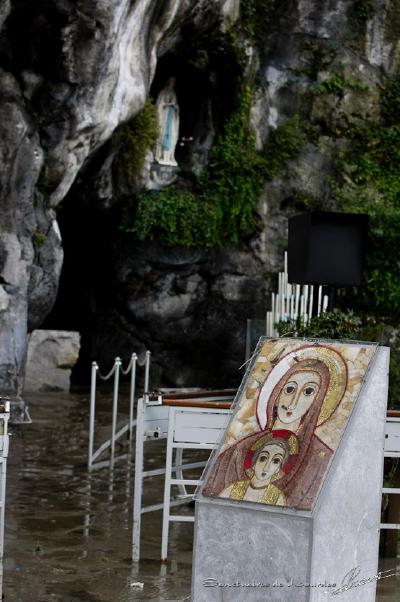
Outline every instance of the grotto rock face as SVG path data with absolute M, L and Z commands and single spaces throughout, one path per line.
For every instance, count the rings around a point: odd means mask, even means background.
M 0 324 L 0 390 L 7 392 L 14 392 L 18 390 L 26 352 L 26 342 L 32 267 L 36 262 L 38 252 L 36 241 L 44 242 L 53 219 L 49 211 L 44 210 L 40 221 L 34 210 L 35 185 L 43 159 L 38 135 L 31 126 L 18 85 L 13 76 L 1 69 L 0 74 L 0 91 L 1 183 L 0 187 L 1 203 L 0 269 L 1 295 Z M 61 261 L 60 240 L 58 236 L 46 244 L 46 261 L 53 266 L 58 263 L 58 267 L 55 271 L 58 277 Z M 44 286 L 35 291 L 35 301 L 32 305 L 33 311 L 36 303 L 45 305 L 49 310 L 55 299 L 56 281 L 54 279 L 50 290 Z M 41 269 L 37 261 L 37 271 Z
M 47 326 L 64 329 L 78 329 L 82 335 L 81 376 L 93 358 L 109 364 L 113 356 L 151 348 L 154 353 L 154 379 L 168 384 L 211 385 L 233 384 L 239 380 L 237 369 L 243 360 L 245 318 L 263 318 L 281 261 L 286 238 L 287 216 L 311 207 L 333 208 L 330 184 L 338 155 L 348 147 L 344 129 L 379 117 L 379 98 L 383 75 L 399 73 L 399 10 L 396 1 L 299 0 L 256 2 L 259 36 L 247 47 L 248 65 L 258 65 L 258 85 L 250 117 L 260 149 L 275 130 L 296 114 L 311 127 L 308 141 L 278 176 L 267 182 L 259 206 L 259 230 L 237 248 L 202 251 L 163 248 L 156 239 L 142 243 L 119 231 L 118 206 L 129 197 L 129 188 L 115 177 L 115 148 L 109 140 L 118 126 L 141 111 L 151 91 L 158 92 L 157 73 L 173 77 L 178 55 L 181 75 L 189 72 L 182 49 L 186 39 L 197 41 L 196 68 L 200 78 L 204 76 L 212 33 L 217 25 L 228 31 L 231 23 L 241 17 L 239 0 L 52 0 L 0 0 L 0 90 L 0 391 L 16 392 L 22 380 L 28 330 L 41 326 L 56 297 L 64 250 L 65 260 L 58 301 Z M 214 113 L 219 99 L 218 81 L 209 76 L 207 92 L 211 98 L 199 110 L 194 151 L 189 162 L 182 154 L 177 182 L 185 182 L 204 166 L 222 118 Z M 187 113 L 198 95 L 194 78 L 184 90 L 186 107 L 181 113 L 181 122 L 196 130 Z M 223 100 L 228 106 L 230 89 Z M 61 213 L 54 212 L 62 201 Z
M 10 2 L 2 0 L 0 4 L 0 22 L 2 37 L 0 52 L 1 140 L 1 192 L 0 283 L 2 287 L 0 317 L 0 391 L 15 392 L 20 389 L 26 352 L 27 323 L 32 328 L 39 326 L 54 302 L 62 260 L 61 240 L 53 209 L 64 198 L 82 165 L 89 155 L 107 139 L 119 123 L 136 113 L 144 104 L 154 72 L 158 54 L 166 51 L 179 38 L 182 21 L 190 19 L 200 29 L 222 12 L 229 14 L 229 2 L 192 2 L 169 0 L 162 1 L 146 0 L 135 2 L 120 0 L 96 2 L 62 0 L 31 2 L 26 1 Z
M 35 391 L 69 391 L 70 385 L 71 370 L 77 361 L 80 345 L 79 334 L 74 332 L 38 330 L 34 330 L 29 337 L 25 376 L 24 391 L 32 392 Z

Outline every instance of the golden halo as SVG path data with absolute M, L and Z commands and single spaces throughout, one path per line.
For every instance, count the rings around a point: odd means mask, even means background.
M 322 362 L 327 366 L 329 373 L 329 383 L 325 397 L 320 410 L 316 427 L 320 426 L 328 420 L 334 412 L 341 401 L 346 390 L 348 379 L 348 374 L 346 362 L 343 358 L 337 351 L 330 347 L 322 345 L 315 345 L 315 346 L 303 348 L 298 350 L 298 354 L 294 353 L 295 357 L 301 360 L 310 358 L 318 360 Z
M 273 391 L 280 380 L 290 368 L 294 367 L 299 362 L 307 359 L 318 360 L 324 363 L 328 369 L 329 377 L 328 387 L 319 413 L 316 427 L 320 426 L 327 421 L 336 409 L 342 399 L 347 387 L 348 379 L 348 373 L 347 364 L 340 353 L 330 346 L 319 343 L 307 343 L 289 351 L 286 355 L 281 356 L 279 360 L 272 366 L 259 392 L 256 403 L 256 417 L 261 430 L 265 430 L 267 425 L 268 407 Z
M 330 377 L 328 389 L 317 421 L 317 427 L 320 426 L 328 420 L 336 409 L 343 397 L 347 387 L 348 379 L 348 372 L 346 362 L 340 354 L 331 348 L 321 346 L 319 350 L 323 357 L 322 361 L 327 365 Z

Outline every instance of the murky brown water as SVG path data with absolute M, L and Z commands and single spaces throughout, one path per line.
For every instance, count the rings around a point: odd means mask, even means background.
M 86 469 L 87 447 L 88 396 L 46 394 L 46 396 L 27 396 L 34 424 L 12 429 L 8 467 L 5 544 L 4 591 L 6 602 L 113 602 L 180 600 L 190 594 L 192 543 L 192 524 L 173 524 L 170 545 L 171 556 L 175 559 L 166 567 L 160 564 L 161 512 L 144 516 L 142 530 L 142 560 L 139 567 L 131 567 L 132 471 L 127 470 L 126 462 L 117 463 L 112 483 L 107 468 L 94 472 L 89 482 Z M 151 496 L 157 495 L 160 502 L 162 498 L 162 480 L 153 479 L 145 491 L 145 503 L 152 503 Z M 155 442 L 149 454 L 154 462 L 162 461 L 164 444 Z M 97 417 L 100 424 L 111 425 L 110 414 L 103 401 Z M 144 588 L 141 592 L 130 585 L 135 582 L 144 582 Z M 101 428 L 105 439 L 109 429 Z
M 125 602 L 136 601 L 163 602 L 190 599 L 193 525 L 189 523 L 176 523 L 171 526 L 168 565 L 160 565 L 161 527 L 161 511 L 144 515 L 142 527 L 142 559 L 139 566 L 131 566 L 132 473 L 125 461 L 116 464 L 112 482 L 107 469 L 94 472 L 89 481 L 86 469 L 88 409 L 88 395 L 45 394 L 27 396 L 34 424 L 13 428 L 8 466 L 5 544 L 4 593 L 6 602 Z M 380 581 L 377 600 L 381 602 L 393 602 L 400 599 L 400 577 Z M 111 422 L 108 395 L 101 400 L 98 416 L 100 442 L 107 438 Z M 144 495 L 144 504 L 162 500 L 162 479 L 148 480 Z M 150 442 L 146 449 L 147 461 L 158 467 L 162 462 L 164 447 L 162 442 Z M 400 559 L 381 561 L 383 569 L 395 567 Z M 144 582 L 144 590 L 138 590 L 132 586 L 136 582 Z M 127 407 L 121 403 L 121 419 Z

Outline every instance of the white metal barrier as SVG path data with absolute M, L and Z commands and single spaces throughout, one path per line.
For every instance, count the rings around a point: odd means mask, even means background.
M 400 417 L 399 412 L 389 410 L 388 415 L 386 419 L 385 438 L 384 456 L 391 458 L 400 458 Z M 400 488 L 388 487 L 383 487 L 382 492 L 384 494 L 393 495 L 400 495 Z M 383 529 L 387 529 L 400 530 L 400 523 L 381 523 L 380 528 Z
M 163 515 L 161 560 L 166 562 L 168 552 L 169 522 L 194 522 L 194 515 L 171 514 L 171 486 L 198 486 L 201 482 L 201 478 L 192 479 L 184 478 L 183 470 L 192 468 L 193 464 L 183 464 L 182 454 L 184 450 L 205 449 L 211 451 L 217 447 L 220 439 L 226 428 L 231 413 L 230 409 L 190 407 L 186 408 L 178 407 L 169 407 L 169 423 L 167 443 L 166 466 L 164 492 Z M 176 450 L 178 466 L 173 467 L 173 450 Z M 171 477 L 173 469 L 177 473 L 175 479 Z M 190 499 L 194 496 L 190 494 Z M 178 452 L 181 452 L 179 457 Z
M 183 478 L 183 471 L 205 467 L 206 461 L 184 463 L 182 457 L 183 449 L 215 449 L 217 437 L 222 436 L 231 411 L 230 407 L 235 393 L 232 389 L 218 392 L 199 390 L 195 393 L 186 392 L 161 394 L 153 401 L 143 397 L 138 400 L 137 413 L 135 454 L 135 470 L 132 531 L 132 560 L 137 563 L 140 559 L 141 518 L 143 514 L 163 509 L 164 519 L 162 550 L 162 558 L 165 559 L 168 542 L 168 529 L 170 520 L 180 520 L 172 516 L 169 509 L 192 502 L 193 494 L 187 494 L 185 485 L 196 484 Z M 144 445 L 146 441 L 167 439 L 167 466 L 164 462 L 162 467 L 150 470 L 144 470 Z M 143 486 L 146 478 L 166 475 L 166 481 L 164 491 L 164 501 L 147 506 L 142 506 Z M 180 494 L 173 499 L 170 494 L 170 485 L 177 485 Z M 176 432 L 175 418 L 179 409 L 179 433 Z M 175 463 L 171 460 L 175 448 Z M 173 472 L 176 478 L 171 480 Z
M 8 425 L 10 414 L 10 401 L 0 401 L 0 599 L 2 599 L 3 569 L 4 532 L 5 507 L 6 497 L 6 483 L 7 461 L 9 444 Z
M 88 471 L 108 465 L 112 469 L 116 460 L 126 456 L 120 456 L 116 458 L 115 453 L 116 442 L 126 433 L 128 433 L 130 447 L 132 443 L 133 429 L 136 423 L 134 419 L 134 408 L 136 388 L 136 377 L 138 358 L 137 354 L 133 352 L 129 364 L 124 371 L 120 357 L 115 358 L 114 365 L 108 374 L 102 375 L 96 362 L 92 362 L 91 377 L 90 408 L 89 429 L 88 464 Z M 111 435 L 109 439 L 104 442 L 94 451 L 96 403 L 97 375 L 101 380 L 106 381 L 114 377 L 113 392 Z M 117 431 L 118 407 L 120 376 L 131 373 L 130 385 L 129 408 L 129 418 L 127 423 Z M 147 399 L 149 393 L 150 351 L 146 351 L 145 358 L 145 368 L 144 395 Z M 102 454 L 109 450 L 110 454 L 109 460 L 95 462 Z

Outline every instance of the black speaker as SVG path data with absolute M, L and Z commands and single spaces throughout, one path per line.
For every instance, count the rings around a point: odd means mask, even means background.
M 289 218 L 288 257 L 288 279 L 290 283 L 307 284 L 340 285 L 360 285 L 362 273 L 364 253 L 368 229 L 369 216 L 365 214 L 352 214 L 332 212 L 313 212 Z

